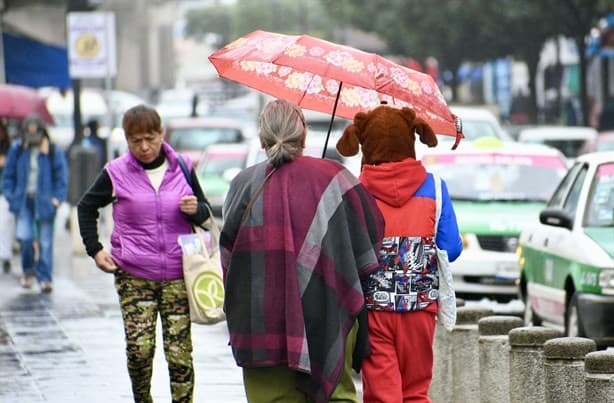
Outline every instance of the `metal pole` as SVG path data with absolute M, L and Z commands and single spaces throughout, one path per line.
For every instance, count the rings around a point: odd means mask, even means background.
M 73 105 L 73 114 L 74 136 L 72 144 L 73 145 L 81 144 L 80 143 L 82 139 L 82 121 L 80 100 L 81 90 L 81 79 L 72 79 Z
M 326 154 L 329 137 L 331 132 L 334 119 L 338 103 L 338 99 L 339 99 L 342 86 L 343 82 L 340 82 L 339 85 L 338 91 L 336 97 L 332 114 L 324 146 L 322 154 L 322 158 L 324 158 Z

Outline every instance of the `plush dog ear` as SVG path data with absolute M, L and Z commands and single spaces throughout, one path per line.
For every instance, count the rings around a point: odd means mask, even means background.
M 357 154 L 359 150 L 358 131 L 356 124 L 352 124 L 347 126 L 339 140 L 337 141 L 336 148 L 339 153 L 343 156 L 349 157 Z
M 407 107 L 403 107 L 402 109 L 401 107 L 401 115 L 407 122 L 410 126 L 414 126 L 414 121 L 416 117 L 415 111 L 412 109 Z
M 419 135 L 420 141 L 424 144 L 428 145 L 430 147 L 434 147 L 439 143 L 434 132 L 427 122 L 421 118 L 416 118 L 414 121 L 415 130 Z
M 348 157 L 356 155 L 359 150 L 359 145 L 361 141 L 361 135 L 363 127 L 367 117 L 366 113 L 358 112 L 354 118 L 354 123 L 346 127 L 341 137 L 336 144 L 336 148 L 340 155 Z

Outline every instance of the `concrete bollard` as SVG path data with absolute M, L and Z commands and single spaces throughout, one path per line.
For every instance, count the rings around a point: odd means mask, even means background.
M 429 396 L 433 403 L 446 403 L 451 401 L 452 397 L 452 371 L 452 332 L 447 332 L 443 326 L 437 324 L 435 331 L 433 350 L 434 357 L 432 382 L 429 391 Z M 457 297 L 456 304 L 457 308 L 465 305 L 465 301 Z
M 588 353 L 585 358 L 585 400 L 587 403 L 608 402 L 614 402 L 614 350 L 605 350 Z
M 479 338 L 478 342 L 479 346 L 480 388 L 480 401 L 483 403 L 505 403 L 509 402 L 509 352 L 508 333 L 515 328 L 522 327 L 524 324 L 523 320 L 515 316 L 490 316 L 482 318 L 478 322 Z
M 587 354 L 596 350 L 596 345 L 594 341 L 590 339 L 577 337 L 563 337 L 550 340 L 544 343 L 544 354 L 545 360 L 544 364 L 545 380 L 545 403 L 558 403 L 562 402 L 571 403 L 584 403 L 585 399 L 584 360 Z
M 479 351 L 478 342 L 479 334 L 477 322 L 484 317 L 493 315 L 493 310 L 488 308 L 468 307 L 460 307 L 457 311 L 457 318 L 456 325 L 452 333 L 452 398 L 448 402 L 457 402 L 461 403 L 472 402 L 476 402 L 480 400 L 480 382 Z
M 558 330 L 537 326 L 539 327 L 524 327 L 516 328 L 510 331 L 508 336 L 510 348 L 509 359 L 509 400 L 513 403 L 532 403 L 545 401 L 544 368 L 544 357 L 543 346 L 545 342 L 552 339 L 561 337 L 562 333 Z

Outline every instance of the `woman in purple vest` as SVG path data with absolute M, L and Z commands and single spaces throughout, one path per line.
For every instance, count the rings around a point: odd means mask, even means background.
M 107 163 L 93 184 L 78 203 L 78 215 L 80 231 L 87 252 L 95 261 L 97 268 L 115 275 L 115 287 L 118 292 L 126 336 L 128 368 L 135 402 L 152 402 L 150 388 L 154 353 L 157 316 L 161 317 L 165 354 L 168 365 L 173 402 L 192 402 L 194 379 L 192 356 L 191 327 L 188 302 L 182 269 L 182 253 L 177 241 L 178 235 L 190 233 L 192 224 L 200 224 L 209 217 L 208 203 L 203 194 L 189 158 L 183 158 L 191 175 L 191 187 L 179 163 L 179 156 L 165 141 L 160 117 L 156 110 L 146 105 L 138 105 L 125 112 L 122 123 L 128 146 L 129 152 Z M 111 236 L 111 253 L 106 252 L 99 240 L 97 230 L 98 210 L 112 202 L 114 227 Z

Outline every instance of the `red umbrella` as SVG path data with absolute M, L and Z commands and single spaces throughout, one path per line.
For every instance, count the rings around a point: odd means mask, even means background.
M 306 35 L 294 36 L 255 30 L 211 54 L 209 58 L 220 76 L 243 84 L 273 96 L 294 102 L 303 108 L 328 113 L 350 119 L 358 112 L 369 110 L 385 101 L 392 106 L 402 107 L 406 106 L 415 110 L 417 115 L 425 119 L 437 134 L 456 136 L 457 142 L 463 137 L 459 121 L 451 112 L 441 92 L 432 77 L 393 62 L 379 55 L 358 50 L 354 48 L 329 42 Z
M 32 88 L 18 85 L 4 84 L 0 86 L 0 117 L 20 119 L 32 114 L 38 114 L 46 123 L 54 125 L 54 121 L 52 116 L 48 110 L 45 103 L 45 99 Z

